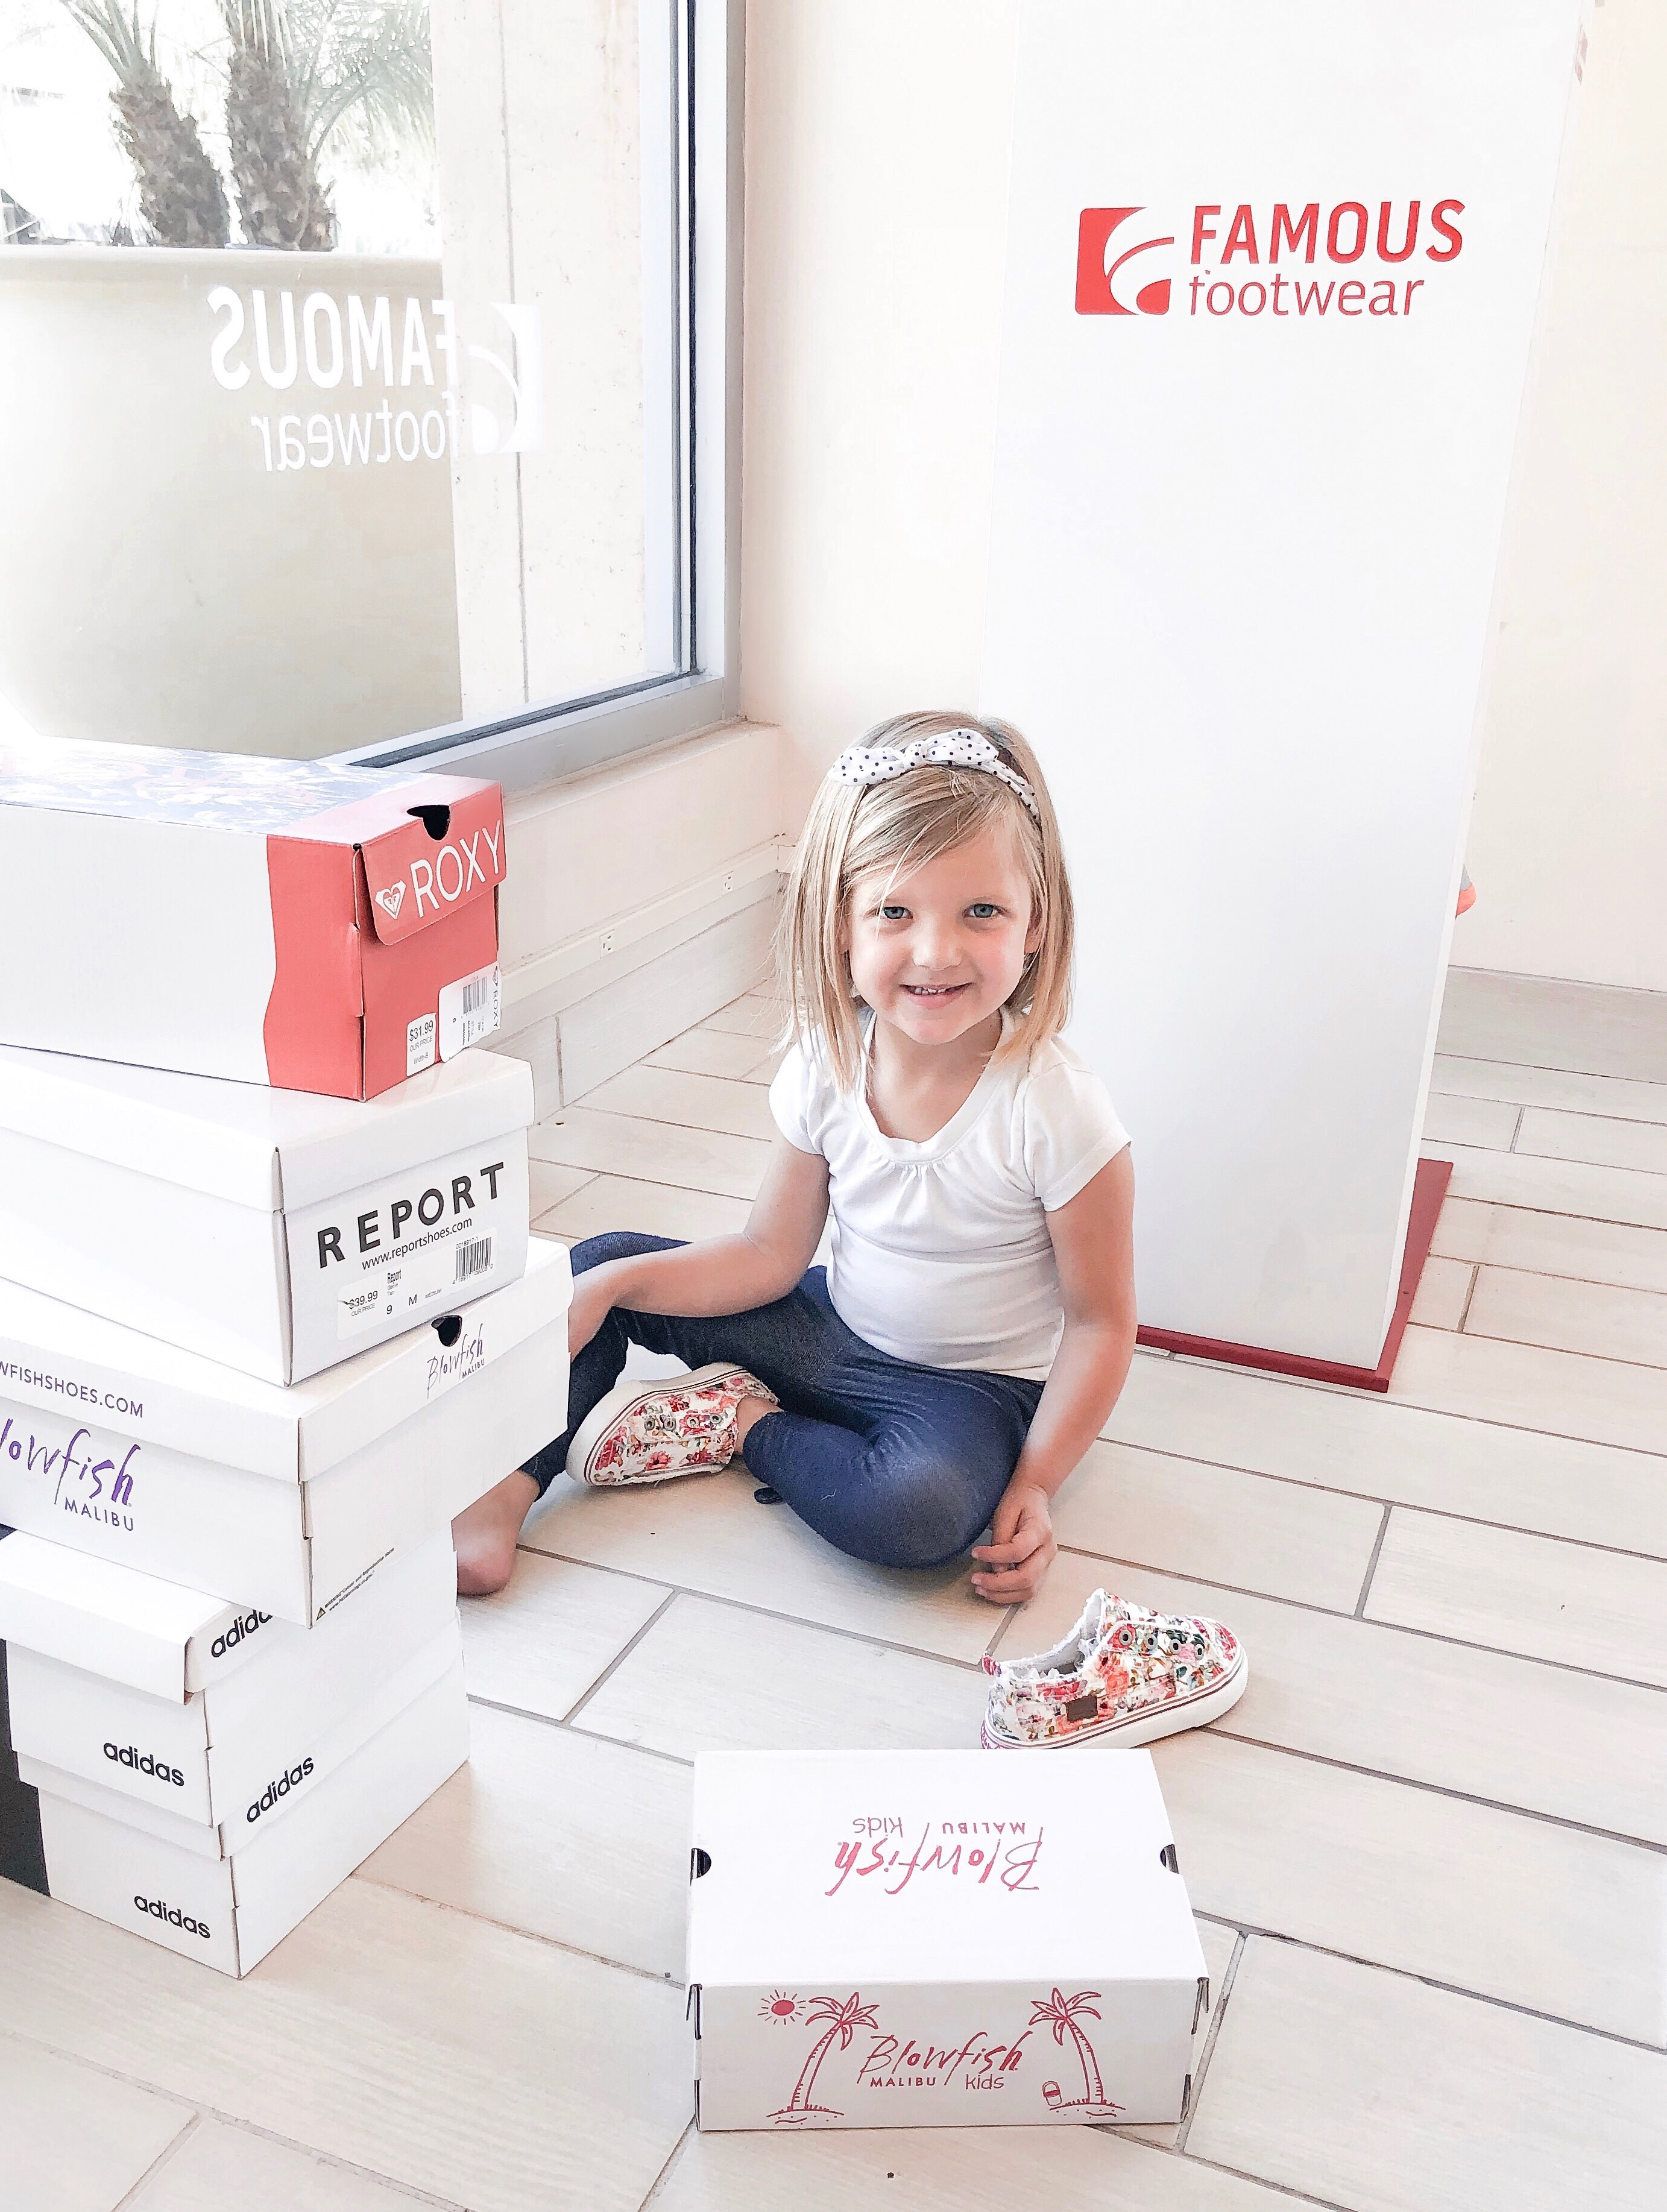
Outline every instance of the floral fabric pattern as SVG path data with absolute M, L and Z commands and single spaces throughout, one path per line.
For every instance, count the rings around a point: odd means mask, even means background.
M 1082 1735 L 1099 1735 L 1133 1727 L 1167 1705 L 1178 1708 L 1224 1690 L 1244 1665 L 1241 1646 L 1226 1625 L 1204 1617 L 1163 1615 L 1097 1589 L 1072 1633 L 1051 1651 L 1006 1663 L 987 1657 L 983 1666 L 994 1677 L 983 1730 L 987 1745 L 1058 1743 Z M 1177 1709 L 1175 1725 L 1188 1725 Z
M 588 1485 L 599 1487 L 651 1484 L 691 1474 L 718 1470 L 735 1457 L 738 1407 L 750 1396 L 778 1404 L 772 1393 L 744 1370 L 732 1368 L 717 1375 L 692 1377 L 685 1385 L 662 1385 L 636 1392 L 586 1453 L 581 1466 L 569 1468 Z

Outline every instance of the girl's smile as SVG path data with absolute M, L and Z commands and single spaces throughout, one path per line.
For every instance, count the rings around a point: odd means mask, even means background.
M 918 1045 L 942 1047 L 989 1024 L 993 1036 L 975 1040 L 987 1050 L 997 1034 L 1000 1009 L 1018 987 L 1027 959 L 1041 940 L 1028 878 L 1011 829 L 998 825 L 904 874 L 879 870 L 855 884 L 849 906 L 848 950 L 853 985 L 877 1018 Z

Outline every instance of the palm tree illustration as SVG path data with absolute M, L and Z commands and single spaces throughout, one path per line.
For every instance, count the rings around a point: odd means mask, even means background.
M 779 2123 L 789 2124 L 812 2114 L 841 2117 L 829 2108 L 814 2105 L 810 2101 L 819 2066 L 837 2039 L 842 2051 L 849 2046 L 858 2027 L 873 2027 L 878 2026 L 874 2007 L 861 2005 L 860 1992 L 855 1992 L 843 2002 L 824 1995 L 810 2000 L 805 2016 L 810 2023 L 828 2022 L 826 2028 L 808 2055 L 787 2106 L 770 2116 Z
M 1062 2047 L 1068 2031 L 1072 2037 L 1084 2075 L 1085 2098 L 1054 2108 L 1062 2109 L 1094 2108 L 1110 2113 L 1122 2110 L 1106 2099 L 1096 2054 L 1088 2036 L 1078 2024 L 1080 2015 L 1098 2020 L 1102 2017 L 1089 2000 L 1102 1996 L 1098 1990 L 1079 1991 L 1068 1998 L 1056 1986 L 1048 2000 L 1034 2001 L 1031 2026 L 1050 2024 L 1055 2041 Z

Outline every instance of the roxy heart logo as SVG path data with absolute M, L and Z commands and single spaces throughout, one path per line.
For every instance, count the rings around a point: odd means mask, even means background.
M 1171 302 L 1171 277 L 1154 276 L 1152 264 L 1137 258 L 1176 244 L 1174 234 L 1140 237 L 1124 228 L 1147 210 L 1137 207 L 1084 209 L 1080 215 L 1075 305 L 1078 314 L 1161 315 L 1168 313 Z M 1119 281 L 1127 264 L 1138 261 L 1138 265 Z
M 376 894 L 377 902 L 391 919 L 397 919 L 403 903 L 405 888 L 405 882 L 401 881 L 380 890 Z

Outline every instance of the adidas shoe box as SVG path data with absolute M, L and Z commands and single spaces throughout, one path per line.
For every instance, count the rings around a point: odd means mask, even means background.
M 562 1431 L 566 1417 L 570 1273 L 565 1247 L 533 1237 L 523 1276 L 471 1304 L 292 1387 L 264 1382 L 35 1292 L 0 1282 L 0 1522 L 91 1556 L 209 1592 L 304 1627 L 323 1620 L 387 1558 L 421 1542 Z
M 497 784 L 441 775 L 401 781 L 371 769 L 78 742 L 6 748 L 0 778 L 0 1042 L 356 1099 L 374 1097 L 492 1033 L 501 1012 L 496 890 L 506 875 L 502 799 Z
M 528 1214 L 526 1129 L 533 1116 L 532 1079 L 524 1062 L 469 1051 L 366 1103 L 0 1045 L 0 1188 L 6 1194 L 0 1273 L 11 1280 L 274 1383 L 296 1382 L 518 1277 L 525 1267 Z
M 245 1975 L 467 1759 L 468 1722 L 461 1661 L 454 1657 L 444 1670 L 310 1791 L 242 1837 L 222 1856 L 214 1829 L 200 1829 L 110 1792 L 99 1792 L 28 1760 L 29 1783 L 15 1777 L 10 1754 L 0 1739 L 0 1874 L 229 1975 Z
M 1067 1756 L 916 1752 L 705 1753 L 696 1759 L 688 1951 L 689 2005 L 695 2032 L 697 2123 L 703 2130 L 1177 2123 L 1185 2113 L 1209 1999 L 1207 1973 L 1151 1757 L 1143 1750 Z
M 113 1577 L 129 1584 L 117 1620 L 130 1630 L 148 1613 L 153 1631 L 169 1607 L 171 1586 L 15 1534 L 0 1545 L 0 1633 L 6 1644 L 10 1741 L 28 1780 L 30 1761 L 59 1771 L 59 1792 L 109 1811 L 108 1799 L 129 1799 L 164 1816 L 166 1833 L 183 1824 L 220 1833 L 216 1856 L 234 1850 L 255 1827 L 315 1787 L 456 1662 L 460 1648 L 449 1530 L 440 1531 L 407 1554 L 386 1563 L 361 1593 L 311 1632 L 280 1627 L 275 1638 L 250 1638 L 214 1668 L 214 1680 L 183 1696 L 157 1693 L 93 1667 L 126 1657 L 109 1635 L 86 1635 L 86 1606 Z M 28 1554 L 56 1550 L 63 1563 L 55 1577 Z M 54 1604 L 43 1587 L 54 1580 L 64 1595 Z M 136 1638 L 133 1656 L 149 1657 Z

